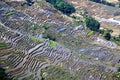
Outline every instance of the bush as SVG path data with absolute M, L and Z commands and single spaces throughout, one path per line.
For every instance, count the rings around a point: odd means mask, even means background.
M 75 21 L 71 23 L 71 26 L 76 27 L 74 26 L 78 26 L 82 23 L 79 21 Z
M 114 74 L 115 77 L 120 78 L 120 72 L 117 72 L 115 73 Z
M 42 39 L 34 37 L 32 37 L 30 38 L 34 41 L 39 41 L 41 43 L 45 42 L 42 40 Z
M 111 38 L 111 34 L 110 33 L 106 33 L 104 36 L 106 40 L 110 40 Z
M 46 2 L 48 2 L 52 4 L 56 9 L 60 11 L 64 14 L 69 15 L 75 12 L 75 8 L 70 4 L 66 2 L 63 0 L 46 0 Z
M 7 74 L 5 73 L 5 69 L 4 69 L 0 67 L 0 80 L 11 80 L 13 79 L 9 79 Z
M 117 37 L 112 37 L 112 39 L 111 40 L 115 42 L 120 42 L 120 35 Z
M 117 71 L 120 72 L 120 67 L 118 67 Z
M 111 38 L 110 30 L 105 29 L 103 32 L 103 36 L 104 36 L 106 40 L 110 40 Z
M 42 37 L 46 39 L 50 38 L 48 39 L 55 41 L 56 41 L 56 40 L 55 36 L 46 32 L 44 33 L 43 33 Z
M 57 46 L 56 45 L 56 43 L 54 41 L 50 40 L 49 39 L 49 44 L 53 47 Z
M 7 15 L 10 16 L 8 15 L 12 15 L 16 12 L 9 11 L 11 12 L 6 12 Z
M 86 25 L 90 30 L 94 31 L 98 31 L 100 27 L 100 23 L 93 18 L 91 17 L 86 17 L 85 19 Z
M 51 24 L 46 24 L 42 26 L 44 27 L 42 28 L 47 29 L 51 27 Z

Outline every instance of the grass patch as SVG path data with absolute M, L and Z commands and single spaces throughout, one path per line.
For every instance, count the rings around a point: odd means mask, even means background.
M 34 37 L 32 37 L 30 38 L 34 41 L 39 41 L 41 43 L 45 42 L 42 40 L 42 39 Z
M 93 35 L 94 33 L 94 31 L 90 31 L 86 34 L 89 36 Z
M 85 59 L 89 58 L 85 55 L 81 55 L 80 58 L 85 60 Z
M 0 43 L 0 47 L 6 47 L 10 45 L 4 43 Z
M 80 24 L 80 22 L 76 21 L 75 21 L 71 23 L 71 26 L 76 27 L 74 26 L 79 26 Z
M 7 15 L 12 15 L 16 12 L 11 12 L 13 11 L 10 12 L 6 12 Z
M 49 39 L 49 44 L 53 47 L 57 46 L 56 45 L 56 43 L 54 41 L 50 40 Z

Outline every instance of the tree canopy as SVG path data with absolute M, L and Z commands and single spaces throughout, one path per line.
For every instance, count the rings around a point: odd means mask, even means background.
M 48 2 L 53 5 L 56 9 L 60 11 L 64 14 L 69 15 L 75 12 L 75 8 L 70 4 L 66 2 L 63 0 L 46 0 L 46 2 Z
M 86 26 L 90 29 L 94 31 L 98 31 L 100 27 L 100 23 L 98 21 L 91 17 L 86 17 L 85 22 L 86 22 Z

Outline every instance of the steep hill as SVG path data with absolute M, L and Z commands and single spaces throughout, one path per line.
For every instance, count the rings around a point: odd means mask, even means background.
M 113 17 L 112 13 L 107 12 L 108 8 L 107 8 L 101 4 L 91 2 L 87 1 L 79 1 L 78 5 L 78 0 L 74 0 L 74 2 L 71 0 L 65 0 L 69 3 L 71 3 L 75 6 L 76 12 L 68 16 L 65 15 L 56 9 L 50 4 L 48 3 L 44 0 L 33 0 L 33 4 L 29 6 L 28 4 L 22 5 L 27 2 L 23 0 L 19 1 L 15 0 L 3 0 L 1 1 L 0 2 L 0 67 L 4 68 L 6 74 L 9 79 L 28 80 L 119 80 L 120 78 L 119 70 L 120 60 L 120 47 L 117 43 L 110 41 L 105 40 L 100 34 L 99 32 L 93 32 L 91 35 L 91 30 L 86 27 L 84 20 L 83 13 L 94 17 L 95 17 L 99 22 L 102 17 L 106 18 L 110 18 Z M 91 11 L 88 5 L 87 6 L 88 3 L 93 6 L 100 6 L 106 9 L 106 13 L 102 12 L 103 14 L 109 13 L 110 15 L 111 16 L 104 15 L 100 17 L 100 14 L 97 14 L 97 10 L 96 12 L 95 10 L 96 14 L 91 14 L 92 10 L 97 8 L 92 8 Z M 88 14 L 84 12 L 88 7 Z M 116 28 L 120 30 L 118 25 Z M 71 15 L 73 15 L 77 18 L 72 18 L 74 17 Z M 78 7 L 82 7 L 79 10 Z M 119 11 L 118 7 L 113 9 L 118 9 Z M 119 30 L 118 32 L 117 34 L 119 34 Z M 95 16 L 98 15 L 97 17 Z

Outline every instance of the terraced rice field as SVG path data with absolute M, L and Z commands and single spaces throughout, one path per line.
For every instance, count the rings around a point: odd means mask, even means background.
M 85 29 L 83 25 L 82 24 L 78 26 L 72 27 L 74 26 L 70 26 L 70 22 L 68 20 L 64 21 L 66 19 L 61 16 L 56 18 L 56 17 L 55 13 L 51 11 L 53 13 L 44 13 L 46 12 L 42 10 L 44 9 L 39 8 L 37 4 L 33 6 L 24 9 L 20 11 L 20 8 L 14 8 L 14 5 L 0 1 L 0 47 L 0 67 L 4 68 L 5 69 L 5 73 L 11 78 L 16 78 L 19 80 L 27 80 L 25 79 L 32 80 L 64 80 L 62 79 L 71 80 L 102 80 L 100 79 L 107 80 L 115 80 L 113 79 L 120 80 L 112 75 L 117 71 L 118 64 L 119 66 L 119 62 L 120 50 L 103 46 L 96 44 L 92 44 L 97 38 L 98 34 L 93 34 L 92 36 L 88 36 L 87 34 L 90 30 Z M 48 39 L 42 38 L 42 34 L 46 31 L 50 34 L 54 34 L 54 35 L 57 39 L 54 41 Z M 44 29 L 43 25 L 46 25 L 44 24 L 49 24 L 52 26 L 46 30 Z M 15 13 L 10 15 L 6 14 L 6 12 L 10 12 L 11 11 Z M 64 26 L 64 30 L 60 31 L 57 30 Z M 10 44 L 7 47 L 6 44 Z M 57 15 L 58 16 L 59 12 Z

